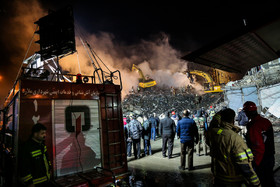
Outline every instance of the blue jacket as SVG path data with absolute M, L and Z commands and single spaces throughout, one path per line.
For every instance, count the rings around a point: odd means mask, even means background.
M 238 124 L 241 126 L 246 126 L 246 125 L 249 121 L 248 122 L 248 118 L 243 110 L 239 112 L 237 118 Z
M 198 141 L 198 130 L 196 124 L 194 120 L 187 117 L 184 117 L 178 122 L 176 130 L 178 137 L 180 137 L 180 142 L 182 143 Z
M 128 125 L 127 123 L 128 133 L 128 137 L 131 137 L 133 139 L 140 139 L 142 134 L 142 130 L 143 130 L 141 123 L 138 120 L 132 119 Z
M 144 121 L 143 126 L 143 131 L 142 136 L 144 137 L 141 137 L 145 140 L 150 140 L 151 136 L 151 124 L 149 120 L 145 120 L 147 121 Z
M 151 117 L 149 120 L 151 124 L 151 128 L 156 128 L 158 125 L 158 121 L 155 119 L 157 118 Z

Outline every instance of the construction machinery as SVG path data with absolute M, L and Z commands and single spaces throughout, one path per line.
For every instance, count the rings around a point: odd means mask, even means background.
M 146 89 L 144 88 L 149 88 L 155 86 L 157 84 L 155 80 L 152 79 L 148 76 L 145 77 L 142 71 L 137 65 L 133 64 L 132 69 L 132 71 L 136 71 L 140 76 L 139 81 L 139 87 L 143 88 Z
M 202 71 L 197 70 L 193 70 L 191 71 L 187 71 L 186 73 L 192 84 L 193 80 L 193 76 L 191 75 L 197 75 L 202 77 L 207 81 L 204 84 L 204 92 L 207 93 L 219 92 L 223 92 L 222 88 L 221 90 L 221 85 L 217 82 L 215 82 L 211 76 L 207 73 Z

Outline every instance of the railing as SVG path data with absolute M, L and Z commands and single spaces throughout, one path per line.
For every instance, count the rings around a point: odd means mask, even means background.
M 118 80 L 119 79 L 120 86 L 120 90 L 122 90 L 123 87 L 122 86 L 121 74 L 119 70 L 117 70 L 113 72 L 108 73 L 103 71 L 100 67 L 99 69 L 96 69 L 93 73 L 93 80 L 95 85 L 96 83 L 96 75 L 98 78 L 100 83 L 107 84 L 114 84 L 114 80 Z M 118 75 L 115 75 L 116 74 Z
M 27 68 L 23 68 L 21 76 L 21 78 L 28 79 L 35 79 L 49 81 L 55 81 L 59 78 L 59 82 L 77 82 L 77 75 L 71 74 L 65 74 L 61 73 L 61 74 L 54 73 L 50 73 L 48 70 L 44 69 Z M 102 85 L 111 84 L 116 84 L 116 81 L 119 80 L 120 87 L 120 91 L 121 91 L 123 87 L 122 86 L 121 74 L 119 70 L 114 71 L 109 73 L 104 71 L 100 68 L 98 69 L 97 69 L 93 72 L 93 76 L 84 75 L 80 75 L 80 77 L 79 81 L 83 81 L 80 83 L 99 84 L 104 84 Z M 53 79 L 56 78 L 55 80 Z

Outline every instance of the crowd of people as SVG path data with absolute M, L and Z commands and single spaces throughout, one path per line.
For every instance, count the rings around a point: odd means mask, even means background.
M 207 146 L 205 142 L 205 136 L 203 136 L 204 132 L 208 127 L 207 123 L 207 119 L 213 115 L 212 109 L 209 113 L 209 115 L 203 107 L 195 112 L 192 116 L 189 110 L 188 115 L 184 117 L 184 110 L 182 113 L 183 117 L 174 111 L 165 113 L 158 116 L 154 113 L 150 116 L 144 115 L 142 116 L 131 113 L 130 115 L 123 118 L 124 124 L 125 135 L 127 146 L 127 153 L 128 157 L 131 157 L 131 152 L 133 147 L 134 153 L 134 157 L 139 160 L 140 156 L 141 145 L 140 147 L 141 137 L 143 140 L 144 150 L 151 148 L 150 143 L 151 140 L 155 141 L 157 137 L 161 136 L 162 140 L 162 151 L 163 157 L 172 158 L 172 153 L 174 141 L 175 138 L 180 139 L 180 134 L 179 129 L 177 129 L 180 120 L 181 120 L 185 117 L 189 117 L 194 120 L 198 130 L 198 135 L 196 147 L 196 151 L 198 156 L 207 155 Z M 149 154 L 144 151 L 146 156 L 152 154 L 149 149 Z M 200 154 L 201 148 L 203 148 L 203 154 Z M 168 156 L 165 155 L 168 147 Z
M 234 110 L 224 107 L 221 111 L 216 111 L 214 107 L 210 106 L 208 110 L 201 108 L 194 112 L 187 110 L 182 111 L 180 115 L 174 111 L 163 114 L 158 117 L 154 114 L 150 116 L 144 115 L 143 118 L 132 114 L 124 118 L 126 141 L 127 139 L 127 153 L 128 157 L 132 157 L 132 147 L 133 147 L 135 159 L 140 159 L 141 149 L 141 138 L 143 139 L 144 151 L 144 156 L 152 155 L 151 141 L 155 141 L 157 137 L 161 136 L 162 140 L 162 154 L 163 158 L 168 157 L 168 159 L 172 159 L 173 146 L 175 138 L 180 139 L 181 149 L 181 160 L 179 170 L 186 170 L 186 154 L 188 162 L 188 170 L 194 170 L 193 161 L 194 150 L 198 156 L 211 154 L 211 170 L 214 176 L 214 180 L 215 186 L 240 186 L 244 185 L 251 186 L 275 186 L 273 177 L 274 157 L 275 151 L 273 130 L 271 122 L 258 114 L 256 104 L 248 100 L 240 110 L 239 108 L 237 117 Z

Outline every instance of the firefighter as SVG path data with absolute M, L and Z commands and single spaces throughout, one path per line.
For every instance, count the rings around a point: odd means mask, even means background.
M 234 125 L 235 112 L 232 109 L 228 108 L 222 111 L 215 116 L 212 121 L 214 120 L 220 124 L 215 125 L 211 124 L 209 130 L 207 134 L 207 142 L 209 142 L 212 161 L 211 162 L 211 170 L 214 176 L 214 186 L 221 187 L 230 187 L 234 186 L 238 187 L 245 186 L 247 184 L 251 186 L 260 186 L 260 181 L 252 166 L 253 155 L 251 151 L 247 146 L 241 136 L 237 133 L 240 129 Z M 217 118 L 221 117 L 221 121 L 215 119 L 216 116 Z
M 45 145 L 44 146 L 44 141 L 46 137 L 46 127 L 40 123 L 36 123 L 32 128 L 32 133 L 29 139 L 25 143 L 20 151 L 19 159 L 20 177 L 21 183 L 22 183 L 27 186 L 50 186 L 49 182 L 50 178 L 50 167 L 51 165 L 49 160 L 48 159 L 47 149 Z
M 247 125 L 247 133 L 246 138 L 248 146 L 251 148 L 254 156 L 254 162 L 255 169 L 260 179 L 262 186 L 275 187 L 275 182 L 273 176 L 273 168 L 275 164 L 275 156 L 274 158 L 275 150 L 274 139 L 273 128 L 271 122 L 267 119 L 262 117 L 258 114 L 256 104 L 250 101 L 244 102 L 243 109 L 244 111 L 250 121 Z

